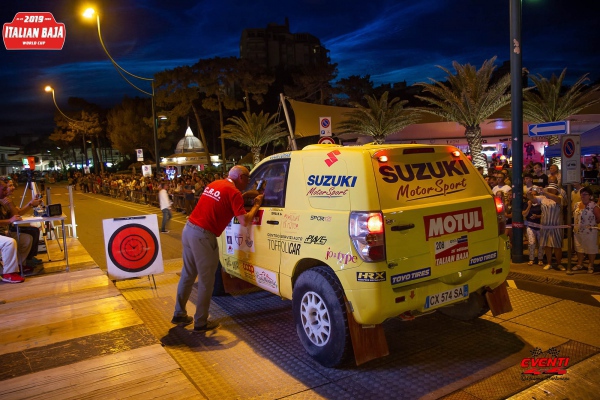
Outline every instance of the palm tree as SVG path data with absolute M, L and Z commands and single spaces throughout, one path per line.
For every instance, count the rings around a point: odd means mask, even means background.
M 540 75 L 530 77 L 535 85 L 535 90 L 523 92 L 523 118 L 533 123 L 552 122 L 565 120 L 569 117 L 590 106 L 600 102 L 600 98 L 596 93 L 600 88 L 600 84 L 588 89 L 584 84 L 589 79 L 587 74 L 583 75 L 574 85 L 567 89 L 563 89 L 563 82 L 566 72 L 566 67 L 558 78 L 553 74 L 549 80 Z M 548 144 L 551 145 L 558 143 L 559 139 L 558 135 L 553 135 L 548 137 Z M 554 164 L 560 164 L 560 157 L 553 157 L 551 163 Z
M 389 92 L 385 91 L 379 100 L 374 96 L 364 95 L 369 107 L 365 107 L 355 102 L 352 103 L 356 108 L 350 112 L 342 114 L 348 118 L 340 124 L 341 133 L 360 133 L 373 137 L 375 144 L 383 144 L 386 137 L 401 130 L 407 126 L 416 122 L 417 119 L 410 109 L 405 109 L 404 106 L 408 101 L 395 98 L 388 102 L 388 98 Z
M 261 111 L 259 115 L 246 111 L 242 113 L 244 118 L 232 117 L 227 120 L 231 122 L 224 127 L 223 138 L 233 140 L 249 147 L 253 155 L 253 161 L 256 165 L 260 160 L 260 148 L 264 145 L 272 141 L 288 134 L 281 125 L 284 121 L 272 122 L 277 117 L 277 113 L 269 118 L 269 113 L 265 114 Z
M 495 69 L 494 63 L 497 57 L 485 61 L 479 70 L 470 64 L 462 65 L 455 61 L 452 64 L 456 72 L 455 75 L 445 68 L 437 66 L 447 74 L 448 82 L 440 82 L 430 79 L 431 83 L 418 83 L 426 92 L 430 92 L 434 97 L 415 96 L 420 99 L 428 102 L 436 107 L 418 107 L 417 110 L 439 116 L 448 121 L 454 121 L 465 127 L 465 134 L 473 160 L 473 164 L 477 167 L 487 167 L 487 157 L 482 151 L 481 123 L 502 107 L 510 102 L 510 93 L 506 92 L 510 84 L 510 74 L 506 74 L 495 83 L 491 84 L 492 73 Z

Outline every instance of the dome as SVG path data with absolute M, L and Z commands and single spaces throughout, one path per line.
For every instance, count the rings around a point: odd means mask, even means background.
M 178 143 L 175 149 L 175 153 L 204 152 L 204 147 L 200 139 L 196 138 L 193 134 L 191 129 L 188 125 L 185 136 Z

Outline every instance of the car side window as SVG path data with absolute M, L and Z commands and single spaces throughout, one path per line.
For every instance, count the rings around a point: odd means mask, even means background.
M 264 165 L 255 171 L 252 171 L 249 183 L 246 190 L 258 189 L 264 196 L 262 207 L 285 207 L 285 191 L 287 178 L 289 167 L 289 160 L 277 160 Z

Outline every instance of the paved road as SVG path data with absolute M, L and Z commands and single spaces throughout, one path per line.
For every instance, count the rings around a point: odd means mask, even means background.
M 166 274 L 157 275 L 158 292 L 149 291 L 146 280 L 129 280 L 116 283 L 124 295 L 189 378 L 209 398 L 347 398 L 412 399 L 416 398 L 481 399 L 579 398 L 595 399 L 600 391 L 600 307 L 569 299 L 565 287 L 553 293 L 545 292 L 546 286 L 522 290 L 526 284 L 518 281 L 508 289 L 514 311 L 495 318 L 488 314 L 474 321 L 460 322 L 435 312 L 407 323 L 394 319 L 385 322 L 384 328 L 390 348 L 390 355 L 358 367 L 352 366 L 340 369 L 324 369 L 307 356 L 296 338 L 290 303 L 263 291 L 233 296 L 214 298 L 211 308 L 211 316 L 222 324 L 215 333 L 193 337 L 184 329 L 170 326 L 181 255 L 180 234 L 186 217 L 178 213 L 172 222 L 170 235 L 160 235 Z M 102 196 L 76 192 L 75 201 L 79 240 L 102 268 L 106 268 L 102 224 L 102 219 L 129 216 L 159 214 L 156 208 L 115 200 Z M 544 373 L 548 368 L 530 368 L 533 354 L 546 361 L 569 358 L 568 368 L 561 374 Z M 66 206 L 66 189 L 60 185 L 52 188 L 53 200 Z

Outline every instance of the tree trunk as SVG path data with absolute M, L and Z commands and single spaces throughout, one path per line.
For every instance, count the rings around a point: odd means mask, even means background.
M 212 166 L 211 160 L 210 159 L 210 155 L 208 147 L 208 144 L 206 140 L 205 133 L 203 129 L 200 117 L 198 112 L 195 106 L 192 103 L 192 109 L 195 116 L 198 127 L 198 128 L 200 135 L 204 148 L 204 152 L 207 159 L 207 166 Z
M 223 136 L 224 132 L 224 126 L 223 115 L 222 104 L 220 96 L 219 95 L 217 99 L 218 101 L 218 108 L 219 116 L 220 128 L 220 132 L 222 151 L 222 171 L 225 172 L 227 171 L 226 158 L 225 140 Z
M 558 135 L 552 135 L 548 137 L 548 146 L 550 146 L 556 144 L 560 142 L 560 139 Z M 561 163 L 561 157 L 551 157 L 549 164 L 550 165 L 554 164 L 560 167 Z
M 380 145 L 385 143 L 385 136 L 381 135 L 375 135 L 377 136 L 373 136 L 373 143 L 377 145 Z
M 251 151 L 253 155 L 253 160 L 254 166 L 258 164 L 260 161 L 260 147 L 251 147 Z
M 481 167 L 487 170 L 487 158 L 483 151 L 481 129 L 479 125 L 466 128 L 465 135 L 469 146 L 473 164 L 476 168 Z
M 96 136 L 97 142 L 97 149 L 99 160 L 101 171 L 103 175 L 104 173 L 104 161 L 102 153 L 102 148 L 100 145 L 100 141 L 99 136 Z
M 96 147 L 94 143 L 93 138 L 89 138 L 93 140 L 90 140 L 92 149 L 92 155 L 94 166 L 94 173 L 97 174 L 98 174 L 98 168 L 99 160 L 98 155 L 96 149 Z

